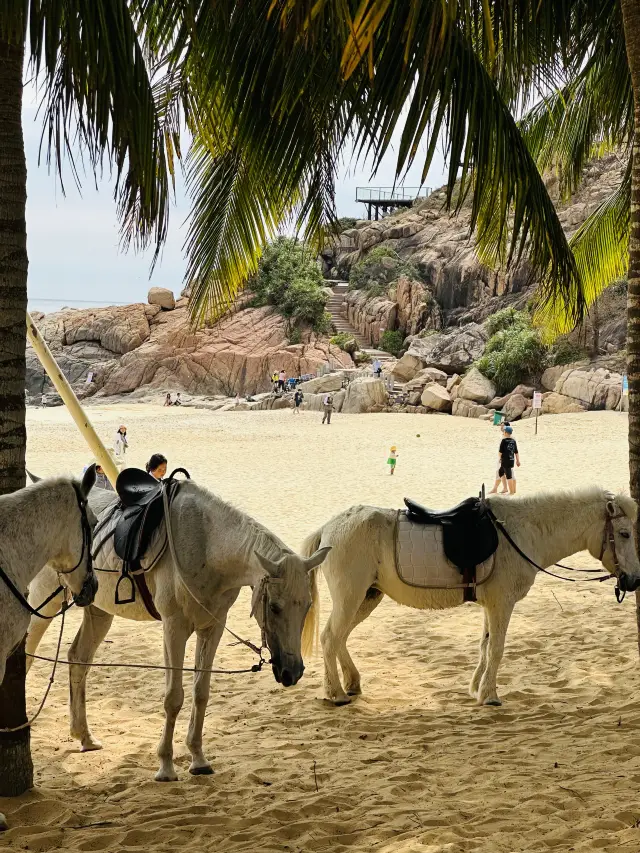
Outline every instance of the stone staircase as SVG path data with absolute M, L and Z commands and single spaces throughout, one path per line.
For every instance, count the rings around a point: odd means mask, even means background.
M 392 357 L 389 353 L 375 348 L 360 334 L 355 330 L 346 317 L 343 312 L 343 307 L 344 298 L 348 288 L 348 282 L 340 281 L 336 282 L 327 280 L 326 284 L 332 288 L 332 294 L 327 305 L 327 310 L 331 316 L 332 321 L 337 333 L 346 333 L 354 337 L 362 351 L 368 353 L 372 360 L 378 359 L 380 362 L 389 361 Z

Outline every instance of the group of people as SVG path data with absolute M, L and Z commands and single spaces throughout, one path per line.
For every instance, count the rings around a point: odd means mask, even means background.
M 180 392 L 177 392 L 175 400 L 172 400 L 170 393 L 167 393 L 164 404 L 165 407 L 170 406 L 182 406 L 181 396 Z
M 127 435 L 127 427 L 123 424 L 118 429 L 113 444 L 113 454 L 118 468 L 120 469 L 124 466 L 125 456 L 127 450 L 129 446 Z M 166 457 L 160 453 L 154 453 L 145 465 L 145 470 L 157 480 L 162 480 L 166 475 L 168 462 Z M 96 464 L 96 482 L 95 487 L 106 490 L 114 491 L 113 487 L 101 465 Z

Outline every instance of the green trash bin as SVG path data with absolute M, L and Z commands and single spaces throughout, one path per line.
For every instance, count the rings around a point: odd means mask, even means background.
M 493 425 L 495 426 L 500 425 L 505 418 L 505 414 L 502 412 L 496 411 L 495 413 L 494 411 L 493 421 Z

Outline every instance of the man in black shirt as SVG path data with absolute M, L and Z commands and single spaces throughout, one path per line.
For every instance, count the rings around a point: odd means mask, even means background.
M 514 462 L 520 468 L 520 462 L 517 444 L 513 436 L 513 429 L 510 425 L 505 427 L 504 432 L 504 437 L 501 442 L 499 448 L 500 464 L 499 477 L 506 476 L 510 496 L 516 493 L 516 484 L 513 475 Z

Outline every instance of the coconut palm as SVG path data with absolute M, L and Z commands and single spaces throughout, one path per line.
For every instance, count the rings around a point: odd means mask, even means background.
M 26 206 L 26 163 L 21 122 L 25 57 L 42 88 L 45 150 L 57 168 L 74 145 L 93 168 L 113 167 L 117 177 L 117 199 L 124 241 L 144 245 L 153 240 L 159 247 L 166 233 L 175 137 L 174 115 L 163 109 L 162 93 L 149 70 L 153 56 L 137 16 L 138 4 L 124 0 L 4 0 L 0 5 L 0 412 L 0 494 L 21 488 L 25 481 L 25 369 L 27 289 Z M 0 735 L 0 795 L 17 795 L 32 785 L 32 766 L 29 751 L 29 729 Z M 20 726 L 26 719 L 24 696 L 24 654 L 17 653 L 8 661 L 7 674 L 0 690 L 0 728 Z M 80 178 L 71 155 L 70 166 L 75 178 Z

